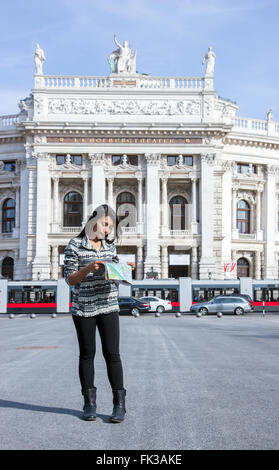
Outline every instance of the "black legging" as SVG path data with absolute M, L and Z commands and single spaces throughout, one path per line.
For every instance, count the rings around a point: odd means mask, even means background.
M 119 340 L 120 336 L 119 327 L 119 312 L 113 312 L 108 314 L 101 314 L 91 317 L 80 317 L 76 315 L 72 315 L 73 320 L 76 328 L 78 339 L 80 352 L 79 361 L 79 375 L 82 388 L 87 389 L 93 388 L 94 384 L 94 360 L 96 349 L 95 333 L 97 324 L 101 340 L 103 356 L 106 362 L 108 378 L 112 389 L 123 389 L 123 372 L 119 349 Z

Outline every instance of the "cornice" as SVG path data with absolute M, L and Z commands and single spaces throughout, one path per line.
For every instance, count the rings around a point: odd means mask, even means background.
M 0 143 L 4 144 L 5 143 L 25 143 L 24 137 L 23 135 L 11 136 L 6 136 L 8 135 L 1 136 L 0 134 Z
M 249 138 L 245 137 L 233 137 L 226 136 L 228 137 L 223 138 L 223 144 L 226 145 L 237 145 L 247 147 L 255 147 L 259 148 L 268 149 L 278 150 L 279 148 L 279 140 L 276 140 L 270 137 L 270 141 L 265 140 L 262 136 L 253 137 Z

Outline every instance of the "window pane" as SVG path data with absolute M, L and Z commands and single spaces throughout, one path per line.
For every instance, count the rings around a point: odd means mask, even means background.
M 14 209 L 10 209 L 6 211 L 6 218 L 13 218 L 15 216 L 15 212 Z
M 130 155 L 129 157 L 128 155 L 128 160 L 131 165 L 133 165 L 137 166 L 138 164 L 138 157 L 135 155 Z
M 248 212 L 244 211 L 238 211 L 238 217 L 239 219 L 243 219 L 247 220 L 246 219 L 248 220 Z
M 238 203 L 238 208 L 244 209 L 245 208 L 249 209 L 247 208 L 249 208 L 248 203 L 244 200 L 240 200 Z
M 15 172 L 16 168 L 16 164 L 15 161 L 11 161 L 9 162 L 4 162 L 4 170 L 7 171 L 11 172 Z
M 58 156 L 56 157 L 57 165 L 59 165 L 64 164 L 65 162 L 65 156 Z
M 75 156 L 72 156 L 72 160 L 74 164 L 78 165 L 82 165 L 82 156 L 77 155 L 73 155 Z
M 176 161 L 176 157 L 174 156 L 168 156 L 167 158 L 167 162 L 168 166 L 170 166 L 174 165 Z
M 189 156 L 184 157 L 185 161 L 183 162 L 187 165 L 192 166 L 193 164 L 193 157 Z
M 112 164 L 115 165 L 119 165 L 121 162 L 121 157 L 119 156 L 112 156 Z

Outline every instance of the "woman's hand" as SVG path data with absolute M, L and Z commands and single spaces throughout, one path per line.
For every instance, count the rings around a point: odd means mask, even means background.
M 88 266 L 89 272 L 95 272 L 99 270 L 102 266 L 104 266 L 105 263 L 102 261 L 97 261 L 90 263 Z
M 132 270 L 135 270 L 136 266 L 136 264 L 132 262 L 128 262 L 126 263 L 132 267 Z
M 91 263 L 90 263 L 84 267 L 77 271 L 70 274 L 68 278 L 70 286 L 71 285 L 75 285 L 79 283 L 86 277 L 89 272 L 97 272 L 105 263 L 102 261 L 96 261 Z

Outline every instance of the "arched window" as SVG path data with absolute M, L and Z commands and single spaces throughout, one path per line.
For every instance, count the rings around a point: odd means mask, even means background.
M 237 262 L 237 277 L 249 277 L 249 263 L 247 259 L 242 257 L 243 258 L 239 258 Z
M 244 200 L 240 200 L 238 203 L 237 208 L 237 225 L 239 233 L 250 233 L 250 208 L 248 203 Z
M 129 192 L 122 192 L 117 196 L 116 205 L 116 212 L 119 219 L 119 221 L 126 219 L 124 224 L 123 222 L 123 227 L 132 227 L 136 226 L 136 219 L 137 221 L 136 212 L 136 207 L 135 198 L 133 194 Z
M 14 268 L 14 260 L 10 257 L 5 257 L 2 262 L 1 273 L 4 278 L 9 278 L 7 279 L 13 280 Z
M 14 227 L 15 227 L 15 203 L 14 199 L 10 198 L 4 201 L 2 209 L 2 232 L 5 233 L 10 233 L 12 232 Z
M 83 201 L 82 197 L 79 193 L 72 191 L 67 194 L 64 199 L 64 206 L 63 223 L 65 227 L 79 227 L 82 225 L 83 211 Z
M 187 223 L 186 225 L 186 221 L 188 221 L 188 212 L 187 208 L 188 204 L 187 200 L 184 197 L 180 196 L 174 196 L 169 202 L 170 211 L 169 216 L 170 214 L 170 229 L 173 230 L 184 230 L 189 227 Z

